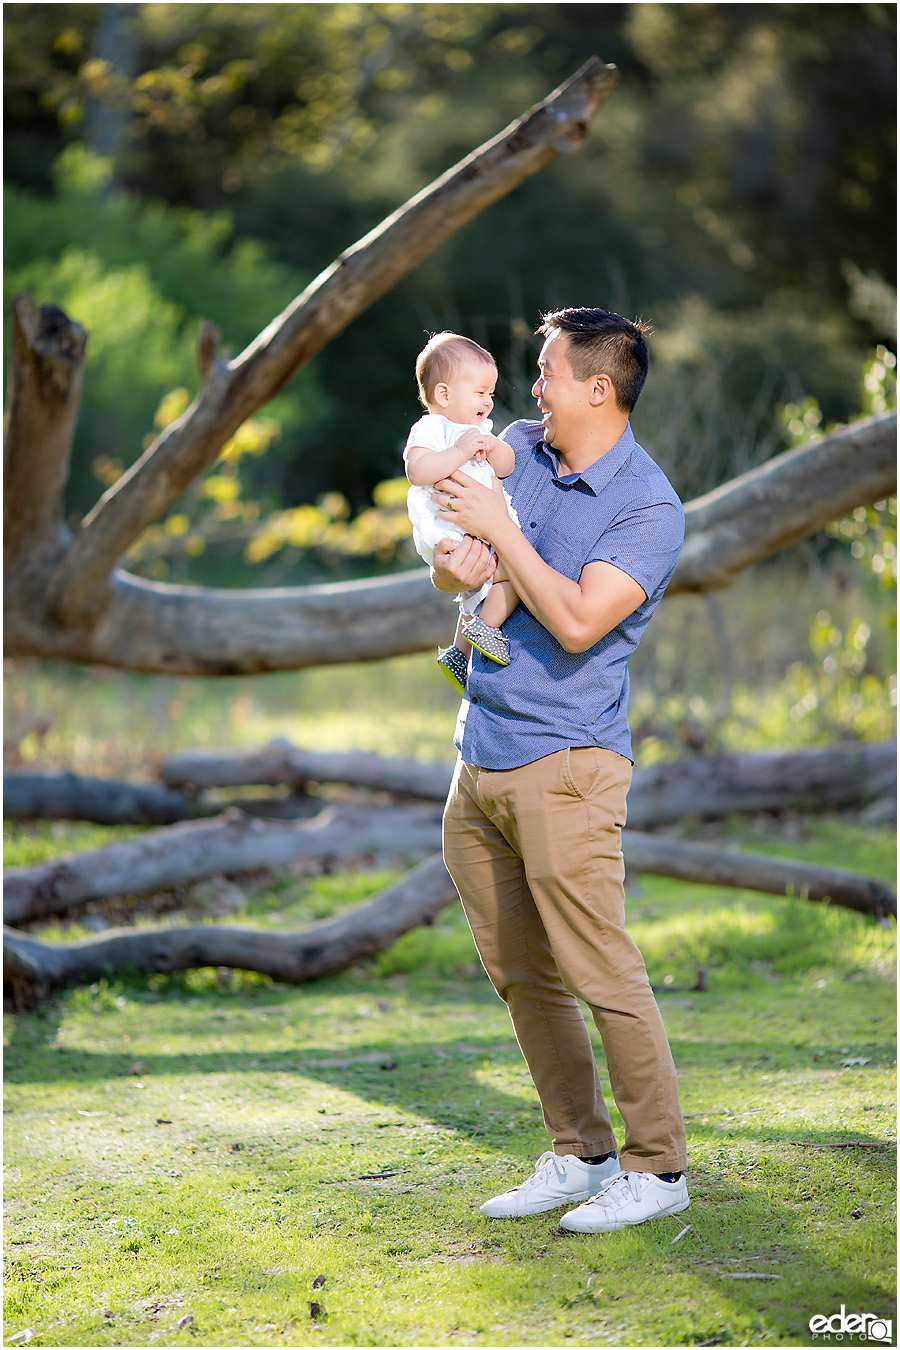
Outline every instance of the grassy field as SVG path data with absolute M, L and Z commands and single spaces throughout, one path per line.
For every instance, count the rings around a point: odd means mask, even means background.
M 510 1223 L 483 1218 L 481 1201 L 525 1176 L 549 1141 L 504 1008 L 486 981 L 457 906 L 378 956 L 320 984 L 289 988 L 250 974 L 201 969 L 180 976 L 97 982 L 5 1018 L 5 1344 L 61 1346 L 552 1346 L 811 1345 L 810 1317 L 867 1312 L 895 1319 L 895 928 L 844 910 L 647 877 L 629 899 L 630 926 L 646 957 L 675 1053 L 688 1132 L 692 1205 L 683 1214 L 616 1235 L 578 1236 L 560 1231 L 555 1213 Z M 7 762 L 147 779 L 167 752 L 197 746 L 256 746 L 277 735 L 315 749 L 353 748 L 446 761 L 457 702 L 428 657 L 243 680 L 185 680 L 17 663 L 6 668 Z M 684 754 L 699 732 L 710 746 L 754 748 L 893 734 L 885 607 L 841 585 L 809 599 L 809 576 L 747 580 L 741 602 L 718 611 L 699 596 L 664 607 L 640 656 L 634 706 L 642 762 Z M 895 877 L 894 833 L 853 817 L 727 821 L 714 827 L 723 843 Z M 359 873 L 256 878 L 230 884 L 228 922 L 295 928 L 362 901 L 394 877 Z M 34 861 L 116 838 L 117 831 L 61 822 L 5 828 L 6 864 Z M 187 899 L 216 923 L 216 895 L 195 887 Z M 87 935 L 87 928 L 50 926 L 49 940 Z
M 688 1129 L 692 1207 L 682 1215 L 618 1235 L 567 1236 L 551 1214 L 505 1224 L 479 1215 L 480 1201 L 525 1174 L 548 1140 L 503 1007 L 479 972 L 470 937 L 456 908 L 379 957 L 321 984 L 290 989 L 254 976 L 206 971 L 70 990 L 49 1004 L 6 1019 L 6 1339 L 29 1328 L 35 1345 L 536 1345 L 808 1345 L 810 1317 L 846 1309 L 891 1317 L 894 1304 L 894 932 L 849 912 L 648 878 L 631 905 L 632 928 L 646 955 L 675 1053 Z M 747 847 L 840 862 L 851 850 L 871 871 L 892 875 L 892 838 L 842 820 L 797 826 L 790 842 L 760 825 L 733 827 Z M 238 918 L 294 924 L 331 912 L 386 880 L 352 874 L 256 888 Z M 701 964 L 708 972 L 708 992 L 686 992 Z

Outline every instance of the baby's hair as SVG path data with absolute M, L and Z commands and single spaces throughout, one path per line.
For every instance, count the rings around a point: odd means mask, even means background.
M 440 383 L 448 383 L 468 364 L 475 362 L 488 364 L 496 370 L 496 362 L 489 352 L 469 338 L 450 332 L 443 332 L 431 336 L 428 342 L 418 356 L 415 369 L 420 401 L 428 409 L 433 400 L 435 386 Z

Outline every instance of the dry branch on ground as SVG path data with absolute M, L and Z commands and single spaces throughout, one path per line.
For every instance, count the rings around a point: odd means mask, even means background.
M 49 943 L 4 926 L 4 975 L 15 991 L 47 990 L 69 982 L 85 982 L 129 970 L 167 972 L 203 966 L 222 966 L 256 971 L 287 982 L 304 982 L 337 972 L 363 957 L 378 953 L 414 926 L 432 921 L 438 912 L 456 899 L 456 893 L 439 854 L 433 854 L 370 902 L 301 931 L 277 931 L 213 925 L 121 930 L 73 943 Z M 896 916 L 896 899 L 885 883 L 855 873 L 755 855 L 738 854 L 627 830 L 622 837 L 626 862 L 634 871 L 676 876 L 701 883 L 748 888 L 839 904 L 861 912 Z
M 13 925 L 61 913 L 91 901 L 126 895 L 139 895 L 214 876 L 282 868 L 302 860 L 335 861 L 366 860 L 374 863 L 420 857 L 441 848 L 441 812 L 433 806 L 387 808 L 328 808 L 312 821 L 285 823 L 260 820 L 235 810 L 212 820 L 183 822 L 102 847 L 31 866 L 8 869 L 4 875 L 4 922 Z
M 4 775 L 4 811 L 7 819 L 71 819 L 106 824 L 161 825 L 218 815 L 231 807 L 264 817 L 293 818 L 314 813 L 317 799 L 304 793 L 308 784 L 343 784 L 380 793 L 438 801 L 445 799 L 452 774 L 452 764 L 383 757 L 362 752 L 328 753 L 307 750 L 280 739 L 253 751 L 220 750 L 183 752 L 164 759 L 159 772 L 166 787 L 84 777 L 70 773 L 8 773 Z M 733 813 L 786 810 L 817 811 L 856 808 L 896 796 L 896 744 L 891 742 L 850 744 L 767 752 L 719 754 L 635 769 L 628 802 L 629 824 L 644 829 L 685 817 L 714 818 Z M 290 795 L 267 795 L 224 803 L 204 797 L 204 791 L 248 786 L 290 788 Z

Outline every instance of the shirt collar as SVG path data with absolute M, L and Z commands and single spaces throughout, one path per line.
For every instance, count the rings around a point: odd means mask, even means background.
M 599 494 L 627 461 L 636 447 L 636 442 L 629 422 L 619 440 L 609 450 L 586 469 L 573 477 L 563 475 L 563 480 L 572 485 L 581 482 L 595 495 Z M 554 469 L 554 476 L 561 479 L 558 454 L 542 439 L 535 448 L 544 453 L 550 460 Z

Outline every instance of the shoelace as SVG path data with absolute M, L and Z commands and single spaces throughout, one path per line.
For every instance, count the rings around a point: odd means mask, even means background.
M 621 1206 L 630 1200 L 639 1201 L 643 1187 L 641 1174 L 632 1172 L 623 1172 L 613 1178 L 602 1190 L 592 1197 L 588 1203 L 604 1205 L 613 1208 Z
M 561 1183 L 564 1179 L 564 1172 L 561 1168 L 559 1160 L 553 1152 L 546 1152 L 540 1157 L 535 1165 L 534 1174 L 519 1186 L 511 1189 L 520 1191 L 528 1188 L 547 1179 L 548 1175 L 551 1169 L 556 1172 L 557 1178 Z

